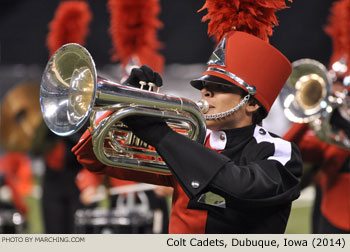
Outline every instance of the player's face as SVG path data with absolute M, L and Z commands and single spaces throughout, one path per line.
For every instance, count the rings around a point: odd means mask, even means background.
M 242 99 L 242 93 L 241 89 L 235 86 L 229 87 L 208 82 L 204 82 L 204 87 L 201 91 L 202 99 L 205 99 L 209 104 L 209 111 L 205 114 L 215 114 L 227 111 L 238 105 Z M 245 121 L 244 117 L 245 113 L 244 106 L 243 106 L 231 115 L 221 119 L 214 119 L 206 120 L 207 128 L 214 130 L 223 130 L 242 127 L 247 125 L 242 125 Z

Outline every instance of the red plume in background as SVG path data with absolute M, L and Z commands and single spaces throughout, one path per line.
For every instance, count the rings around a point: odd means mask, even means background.
M 161 72 L 164 64 L 164 57 L 156 51 L 161 48 L 161 44 L 157 38 L 157 31 L 162 25 L 162 24 L 157 17 L 160 11 L 159 0 L 108 0 L 108 6 L 111 17 L 110 32 L 113 44 L 112 60 L 115 61 L 120 60 L 124 67 L 136 56 L 140 62 L 140 64 L 144 64 L 148 65 L 157 72 Z
M 90 10 L 87 2 L 81 1 L 66 1 L 61 3 L 60 3 L 55 13 L 54 19 L 50 22 L 49 27 L 49 32 L 47 38 L 47 45 L 51 56 L 57 50 L 63 45 L 67 43 L 77 43 L 83 45 L 85 44 L 85 40 L 89 30 L 88 26 L 92 18 L 92 14 Z
M 333 50 L 330 62 L 330 67 L 335 62 L 340 60 L 343 56 L 346 61 L 346 64 L 348 68 L 347 74 L 350 72 L 350 0 L 342 0 L 335 2 L 332 6 L 328 19 L 328 23 L 324 31 L 331 37 L 333 45 Z
M 203 17 L 202 22 L 210 20 L 208 26 L 208 34 L 215 37 L 219 42 L 224 34 L 232 30 L 242 31 L 256 36 L 268 42 L 268 38 L 273 33 L 272 28 L 279 24 L 275 14 L 276 11 L 286 8 L 288 8 L 284 0 L 206 0 L 206 2 L 199 12 L 207 8 L 208 13 Z M 287 1 L 292 2 L 292 0 Z

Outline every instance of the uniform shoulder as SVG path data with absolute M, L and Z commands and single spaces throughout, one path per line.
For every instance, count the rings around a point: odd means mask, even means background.
M 253 136 L 258 144 L 263 143 L 269 143 L 273 145 L 274 147 L 274 153 L 268 158 L 278 161 L 284 165 L 290 160 L 292 152 L 292 144 L 289 142 L 283 139 L 277 135 L 267 131 L 266 129 L 262 127 L 257 125 L 255 128 Z

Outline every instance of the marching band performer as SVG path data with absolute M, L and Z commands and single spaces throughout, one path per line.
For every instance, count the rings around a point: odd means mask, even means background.
M 295 123 L 284 136 L 284 139 L 296 143 L 300 149 L 304 162 L 313 165 L 307 180 L 310 180 L 316 184 L 316 194 L 313 211 L 312 224 L 312 233 L 350 233 L 350 160 L 349 149 L 343 148 L 319 139 L 315 136 L 315 132 L 309 128 L 307 124 L 301 124 Z M 337 92 L 345 94 L 349 97 L 350 85 L 350 0 L 339 0 L 333 4 L 329 18 L 328 24 L 325 29 L 326 33 L 332 38 L 333 46 L 333 50 L 329 66 L 329 72 L 334 73 L 334 81 L 332 85 L 332 92 L 335 96 Z M 335 110 L 331 118 L 330 123 L 343 129 L 344 133 L 350 138 L 350 127 L 349 108 L 344 106 L 343 111 Z M 304 184 L 308 186 L 308 181 Z
M 6 185 L 11 189 L 12 202 L 13 206 L 22 214 L 25 219 L 27 219 L 28 211 L 28 207 L 25 200 L 26 197 L 30 196 L 32 191 L 34 182 L 33 181 L 31 160 L 25 153 L 19 152 L 10 151 L 0 155 L 0 182 L 0 188 L 2 185 Z M 0 199 L 0 210 L 4 204 L 5 205 Z
M 292 203 L 300 194 L 299 185 L 302 172 L 302 163 L 299 151 L 295 144 L 288 142 L 269 132 L 260 125 L 291 72 L 291 65 L 284 55 L 268 43 L 268 35 L 272 35 L 272 26 L 277 23 L 275 15 L 272 11 L 287 7 L 284 1 L 215 1 L 207 0 L 204 8 L 208 8 L 209 32 L 216 35 L 219 42 L 209 60 L 207 69 L 200 78 L 191 81 L 191 85 L 201 91 L 202 98 L 209 103 L 209 109 L 205 115 L 208 130 L 205 145 L 201 145 L 173 131 L 160 119 L 138 116 L 129 117 L 123 120 L 138 137 L 154 147 L 172 171 L 172 175 L 161 175 L 106 166 L 99 162 L 93 154 L 90 131 L 85 132 L 73 150 L 81 164 L 90 171 L 118 178 L 174 187 L 169 233 L 283 233 L 286 227 Z M 160 75 L 145 66 L 132 71 L 126 83 L 136 86 L 142 81 L 160 86 L 162 82 Z
M 4 186 L 8 187 L 11 193 L 10 195 L 11 201 L 9 202 L 0 197 L 0 210 L 9 211 L 18 211 L 21 215 L 23 219 L 23 223 L 19 226 L 20 230 L 14 227 L 19 223 L 13 222 L 12 215 L 8 215 L 0 216 L 1 221 L 0 226 L 0 232 L 11 232 L 9 233 L 23 232 L 22 228 L 26 228 L 28 218 L 31 209 L 28 206 L 27 197 L 31 196 L 34 185 L 34 181 L 32 167 L 32 161 L 29 155 L 30 151 L 35 152 L 39 152 L 39 140 L 44 132 L 39 133 L 38 129 L 41 121 L 41 117 L 39 101 L 39 87 L 37 81 L 28 79 L 13 83 L 12 87 L 4 93 L 4 97 L 1 99 L 0 110 L 0 149 L 4 152 L 0 154 L 0 189 Z M 10 221 L 12 228 L 4 228 L 5 223 Z M 47 145 L 42 143 L 42 147 Z

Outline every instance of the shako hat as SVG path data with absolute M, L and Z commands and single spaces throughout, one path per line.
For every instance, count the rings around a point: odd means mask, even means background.
M 208 15 L 204 16 L 203 21 L 211 19 L 208 26 L 208 33 L 215 36 L 219 42 L 207 63 L 208 67 L 199 79 L 192 80 L 191 85 L 198 89 L 203 89 L 203 81 L 212 81 L 222 85 L 235 85 L 243 89 L 252 95 L 258 100 L 268 113 L 271 107 L 290 74 L 292 70 L 291 64 L 285 56 L 268 42 L 268 36 L 272 34 L 272 26 L 279 24 L 273 12 L 286 7 L 285 0 L 279 0 L 262 1 L 234 0 L 230 1 L 224 0 L 208 0 L 200 11 L 206 8 L 208 11 Z
M 227 80 L 219 83 L 223 85 L 235 85 L 243 89 L 254 96 L 264 107 L 267 112 L 268 112 L 289 76 L 292 70 L 291 64 L 285 56 L 267 42 L 248 33 L 236 31 L 232 31 L 224 36 L 212 54 L 207 64 L 208 66 L 201 78 L 191 81 L 191 85 L 198 89 L 203 89 L 203 81 L 212 81 L 216 82 L 214 76 Z

